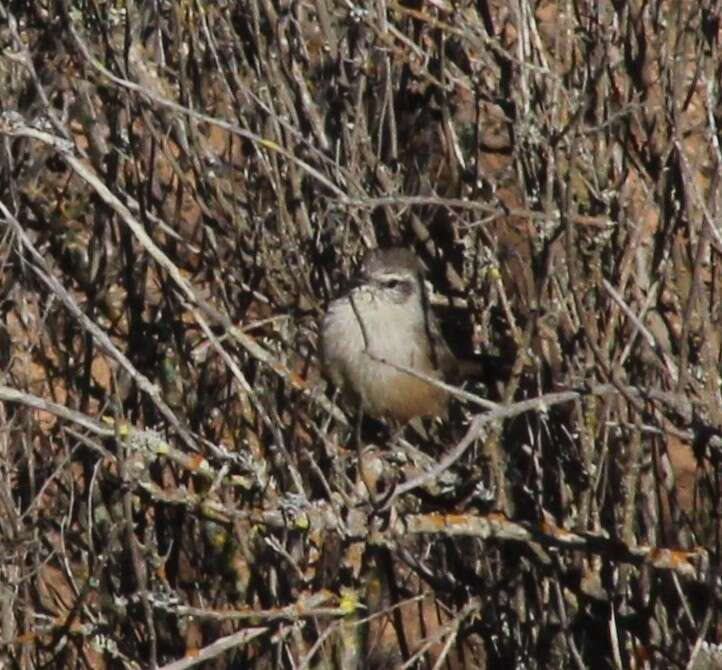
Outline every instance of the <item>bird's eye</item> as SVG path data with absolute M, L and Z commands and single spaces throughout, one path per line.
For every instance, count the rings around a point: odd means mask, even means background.
M 395 289 L 399 286 L 401 282 L 400 281 L 395 279 L 390 279 L 392 280 L 387 280 L 385 284 L 387 288 L 391 289 Z

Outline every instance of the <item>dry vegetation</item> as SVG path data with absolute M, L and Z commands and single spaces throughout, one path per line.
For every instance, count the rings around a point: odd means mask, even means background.
M 168 1 L 44 0 L 0 3 L 0 306 L 0 667 L 368 668 L 722 668 L 720 605 L 722 229 L 720 225 L 720 3 L 606 0 L 348 3 L 332 0 Z M 368 421 L 355 439 L 355 412 L 323 384 L 317 354 L 317 320 L 367 247 L 393 244 L 413 247 L 425 262 L 452 348 L 485 363 L 486 377 L 466 385 L 448 420 L 399 434 Z M 356 438 L 364 442 L 364 479 L 378 490 L 359 482 Z

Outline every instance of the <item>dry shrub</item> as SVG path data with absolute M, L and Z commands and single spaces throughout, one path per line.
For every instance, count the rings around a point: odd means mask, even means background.
M 122 2 L 50 1 L 0 3 L 1 164 L 0 483 L 0 654 L 6 667 L 352 667 L 498 668 L 717 667 L 719 633 L 720 367 L 720 103 L 719 4 L 710 2 L 450 2 L 353 4 L 340 2 Z M 446 421 L 397 437 L 385 426 L 363 425 L 366 470 L 379 478 L 374 497 L 357 480 L 354 411 L 323 386 L 317 354 L 317 320 L 366 248 L 378 245 L 412 246 L 427 266 L 452 349 L 485 363 L 485 377 L 469 384 Z

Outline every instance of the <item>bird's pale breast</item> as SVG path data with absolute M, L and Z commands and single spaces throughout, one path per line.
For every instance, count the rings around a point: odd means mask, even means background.
M 441 376 L 433 366 L 428 339 L 418 323 L 423 323 L 423 314 L 410 310 L 408 305 L 396 306 L 376 304 L 371 294 L 356 294 L 353 307 L 348 297 L 332 302 L 323 321 L 321 331 L 321 352 L 324 365 L 333 383 L 350 391 L 361 400 L 364 410 L 376 417 L 390 416 L 402 422 L 418 416 L 441 414 L 446 407 L 448 396 L 444 390 L 398 369 L 394 366 L 407 367 L 436 378 Z

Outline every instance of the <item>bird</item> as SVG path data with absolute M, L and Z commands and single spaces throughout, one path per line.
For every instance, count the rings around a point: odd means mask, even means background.
M 438 416 L 446 413 L 450 397 L 449 392 L 431 381 L 454 381 L 460 372 L 459 362 L 442 336 L 438 321 L 429 306 L 424 284 L 421 263 L 414 252 L 406 248 L 392 247 L 369 250 L 366 254 L 350 291 L 330 302 L 321 322 L 320 333 L 320 350 L 322 366 L 331 382 L 351 395 L 365 412 L 373 417 L 407 423 L 419 417 Z M 424 377 L 409 373 L 407 368 Z

